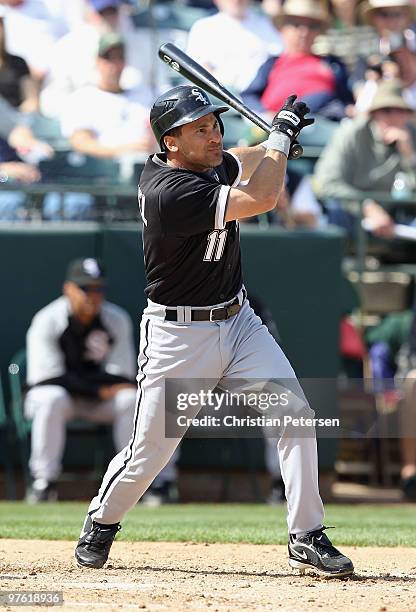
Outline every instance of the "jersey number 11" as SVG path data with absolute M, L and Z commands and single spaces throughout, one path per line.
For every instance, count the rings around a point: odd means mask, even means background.
M 208 243 L 203 260 L 206 261 L 219 261 L 223 254 L 228 230 L 214 230 L 208 235 L 207 239 Z

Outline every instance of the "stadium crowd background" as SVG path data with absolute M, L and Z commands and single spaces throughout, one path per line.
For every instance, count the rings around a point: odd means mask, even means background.
M 360 301 L 345 309 L 341 337 L 344 376 L 362 377 L 371 370 L 371 377 L 379 380 L 377 399 L 384 407 L 398 404 L 403 396 L 408 415 L 414 413 L 412 376 L 416 337 L 411 300 L 413 276 L 409 265 L 415 262 L 413 227 L 416 217 L 411 206 L 416 183 L 416 3 L 410 0 L 265 0 L 251 3 L 247 0 L 189 0 L 181 2 L 140 2 L 127 0 L 0 0 L 0 221 L 3 226 L 68 221 L 129 221 L 138 219 L 136 194 L 139 172 L 148 154 L 158 150 L 148 120 L 151 103 L 160 92 L 182 80 L 159 61 L 156 51 L 162 42 L 172 41 L 184 49 L 268 120 L 293 91 L 308 103 L 317 122 L 303 135 L 304 159 L 289 164 L 287 186 L 274 211 L 252 222 L 265 229 L 275 226 L 316 231 L 333 224 L 342 229 L 347 241 L 344 263 L 346 282 L 366 302 L 367 315 L 349 316 Z M 266 135 L 230 110 L 225 117 L 225 146 L 259 143 Z M 408 499 L 416 499 L 416 443 L 410 439 L 401 441 L 401 480 Z M 399 391 L 387 383 L 399 372 L 408 382 Z M 400 278 L 384 271 L 383 265 L 402 265 Z

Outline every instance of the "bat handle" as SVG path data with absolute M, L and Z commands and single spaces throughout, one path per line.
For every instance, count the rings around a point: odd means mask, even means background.
M 295 141 L 291 146 L 290 149 L 288 159 L 292 159 L 295 160 L 302 156 L 303 154 L 303 148 L 299 143 Z

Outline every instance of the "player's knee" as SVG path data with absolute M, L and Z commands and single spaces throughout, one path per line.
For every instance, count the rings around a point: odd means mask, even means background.
M 46 385 L 33 388 L 29 393 L 25 402 L 25 413 L 28 418 L 33 418 L 41 412 L 57 419 L 61 416 L 65 416 L 71 405 L 71 397 L 65 388 L 57 385 Z

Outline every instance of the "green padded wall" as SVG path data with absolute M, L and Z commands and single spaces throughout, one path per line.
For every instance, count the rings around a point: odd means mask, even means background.
M 338 372 L 338 343 L 341 287 L 340 274 L 343 245 L 342 234 L 336 230 L 327 230 L 323 232 L 299 231 L 287 231 L 279 229 L 269 229 L 260 233 L 257 228 L 243 227 L 241 240 L 242 244 L 244 278 L 248 290 L 258 294 L 269 306 L 273 314 L 280 333 L 285 351 L 297 371 L 298 376 L 309 377 L 329 377 L 336 376 Z

